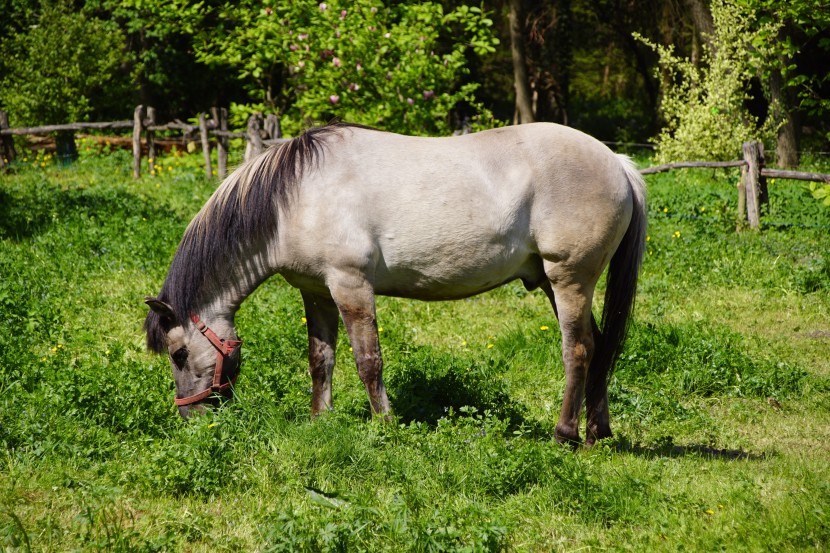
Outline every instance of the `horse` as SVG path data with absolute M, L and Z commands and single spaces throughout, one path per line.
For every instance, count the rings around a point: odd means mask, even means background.
M 562 443 L 580 444 L 579 422 L 583 403 L 586 407 L 586 445 L 611 435 L 607 390 L 609 377 L 624 343 L 643 256 L 646 227 L 645 183 L 631 160 L 576 129 L 549 123 L 527 124 L 450 137 L 415 137 L 395 134 L 353 124 L 337 123 L 313 128 L 241 165 L 221 184 L 188 225 L 157 297 L 145 297 L 149 310 L 144 324 L 149 351 L 169 354 L 177 392 L 175 402 L 182 417 L 229 397 L 240 368 L 240 345 L 233 319 L 243 300 L 268 278 L 278 273 L 301 293 L 307 322 L 309 371 L 312 382 L 311 416 L 332 409 L 332 382 L 339 317 L 343 320 L 373 415 L 388 418 L 392 413 L 384 384 L 375 303 L 377 294 L 430 301 L 460 299 L 479 294 L 519 278 L 528 290 L 542 288 L 559 320 L 566 384 L 554 438 Z M 595 287 L 607 266 L 606 290 L 599 324 L 591 310 Z

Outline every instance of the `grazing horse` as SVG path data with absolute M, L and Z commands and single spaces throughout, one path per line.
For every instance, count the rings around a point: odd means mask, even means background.
M 375 307 L 376 294 L 434 301 L 467 298 L 519 278 L 528 290 L 543 289 L 560 321 L 566 385 L 555 436 L 561 442 L 578 443 L 581 406 L 587 404 L 587 443 L 611 435 L 607 396 L 608 378 L 624 340 L 643 254 L 646 220 L 644 182 L 631 161 L 577 130 L 545 123 L 500 128 L 463 136 L 436 138 L 402 136 L 355 125 L 337 124 L 314 128 L 242 165 L 221 184 L 187 227 L 158 297 L 145 298 L 150 309 L 145 322 L 149 350 L 169 353 L 177 390 L 176 402 L 183 417 L 230 392 L 240 367 L 239 342 L 233 320 L 242 301 L 267 278 L 278 273 L 301 292 L 307 320 L 313 416 L 332 408 L 331 384 L 339 317 L 343 319 L 373 414 L 389 415 L 390 406 L 384 385 Z M 607 266 L 607 287 L 600 325 L 590 311 L 596 283 Z

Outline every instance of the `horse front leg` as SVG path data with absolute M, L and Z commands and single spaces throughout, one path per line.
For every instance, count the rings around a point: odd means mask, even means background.
M 305 309 L 309 344 L 308 348 L 309 364 L 309 370 L 312 381 L 312 391 L 311 414 L 314 418 L 321 413 L 332 409 L 332 376 L 335 363 L 336 344 L 339 318 L 337 306 L 332 299 L 302 291 L 302 296 Z
M 359 376 L 366 389 L 373 415 L 388 415 L 391 410 L 382 376 L 383 367 L 377 327 L 374 292 L 370 284 L 365 281 L 358 286 L 333 286 L 331 291 L 344 322 L 352 347 Z

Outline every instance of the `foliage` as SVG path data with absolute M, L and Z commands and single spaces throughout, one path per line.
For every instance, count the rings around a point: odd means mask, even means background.
M 15 34 L 4 42 L 6 73 L 0 76 L 0 102 L 11 114 L 13 125 L 29 125 L 67 123 L 86 120 L 91 114 L 104 112 L 114 103 L 121 101 L 127 83 L 119 74 L 119 68 L 124 59 L 124 37 L 114 24 L 73 12 L 69 2 L 44 3 L 36 24 L 26 33 Z
M 305 327 L 300 295 L 278 277 L 265 282 L 243 305 L 236 320 L 246 346 L 235 402 L 187 422 L 177 417 L 168 360 L 144 352 L 142 297 L 158 289 L 186 224 L 217 186 L 201 176 L 201 154 L 160 154 L 155 175 L 132 180 L 130 153 L 85 139 L 76 165 L 61 168 L 49 154 L 23 154 L 0 179 L 0 442 L 5 460 L 0 475 L 0 545 L 11 550 L 248 551 L 483 551 L 618 548 L 621 542 L 636 550 L 828 549 L 830 492 L 826 467 L 830 421 L 830 361 L 826 355 L 830 281 L 829 217 L 804 187 L 776 179 L 760 233 L 734 233 L 736 171 L 694 171 L 649 176 L 650 228 L 635 320 L 609 392 L 615 437 L 585 451 L 559 447 L 552 438 L 563 387 L 559 332 L 547 299 L 516 284 L 458 302 L 425 303 L 393 298 L 377 299 L 387 385 L 399 418 L 392 425 L 373 421 L 341 327 L 334 380 L 334 412 L 310 421 Z
M 715 28 L 711 47 L 703 44 L 705 65 L 698 67 L 688 58 L 674 56 L 673 48 L 656 44 L 641 37 L 639 39 L 657 51 L 660 57 L 660 65 L 668 74 L 660 109 L 666 124 L 656 140 L 658 161 L 665 162 L 687 160 L 732 160 L 739 156 L 742 143 L 749 140 L 770 139 L 778 123 L 770 119 L 760 121 L 746 110 L 745 103 L 751 99 L 746 86 L 765 65 L 771 63 L 773 50 L 758 38 L 776 33 L 777 24 L 772 22 L 762 24 L 753 12 L 741 10 L 736 4 L 722 0 L 715 0 L 711 7 Z
M 816 182 L 811 182 L 808 186 L 811 193 L 814 198 L 822 201 L 823 205 L 830 206 L 830 184 L 820 184 Z
M 780 63 L 774 69 L 781 71 L 785 79 L 785 87 L 795 92 L 797 105 L 792 106 L 800 115 L 816 122 L 818 132 L 825 132 L 824 140 L 830 139 L 830 128 L 823 124 L 830 113 L 830 98 L 826 93 L 830 84 L 830 75 L 820 61 L 830 56 L 830 11 L 823 0 L 737 0 L 737 4 L 745 11 L 758 14 L 758 18 L 761 23 L 773 22 L 773 25 L 762 25 L 754 45 L 762 44 L 765 50 L 770 49 Z
M 385 3 L 375 0 L 321 3 L 306 0 L 302 2 L 280 3 L 264 8 L 257 2 L 227 5 L 218 11 L 221 33 L 204 36 L 198 52 L 202 61 L 230 68 L 250 85 L 252 96 L 281 110 L 283 128 L 294 135 L 310 121 L 326 121 L 336 118 L 410 134 L 448 134 L 455 128 L 449 112 L 463 103 L 477 112 L 487 114 L 474 100 L 475 83 L 461 81 L 467 72 L 468 48 L 480 54 L 492 52 L 497 41 L 488 28 L 493 24 L 480 9 L 463 5 L 446 13 L 439 3 Z M 280 98 L 271 81 L 280 79 L 287 96 Z

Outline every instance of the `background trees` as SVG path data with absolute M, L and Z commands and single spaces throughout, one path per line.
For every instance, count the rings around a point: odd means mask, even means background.
M 798 150 L 826 149 L 830 132 L 830 10 L 823 0 L 730 0 L 713 5 L 711 0 L 489 0 L 474 5 L 463 0 L 426 3 L 409 0 L 316 1 L 222 0 L 147 2 L 143 0 L 0 0 L 0 106 L 10 112 L 13 125 L 82 118 L 128 117 L 135 103 L 152 104 L 162 118 L 185 117 L 214 105 L 229 106 L 239 118 L 256 109 L 279 112 L 286 130 L 295 133 L 311 120 L 323 121 L 336 117 L 409 133 L 446 134 L 483 115 L 482 125 L 537 120 L 569 124 L 608 141 L 643 142 L 658 136 L 673 141 L 682 128 L 668 111 L 676 92 L 713 68 L 717 59 L 727 60 L 721 72 L 733 93 L 730 106 L 708 105 L 708 114 L 688 115 L 700 127 L 713 109 L 735 115 L 727 124 L 732 136 L 741 128 L 758 135 L 766 127 L 780 164 L 796 164 Z M 744 25 L 743 44 L 729 59 L 718 54 L 717 30 Z M 686 73 L 658 60 L 661 50 L 686 64 Z M 680 104 L 697 105 L 708 84 L 698 78 L 697 96 L 685 98 Z M 721 3 L 731 8 L 733 24 L 724 20 L 717 8 Z M 731 69 L 737 55 L 746 61 Z

